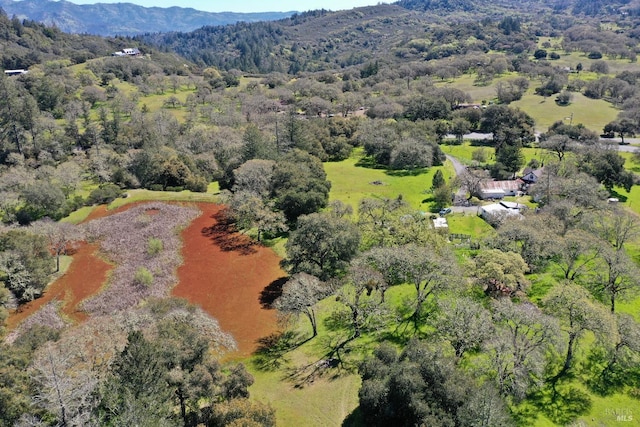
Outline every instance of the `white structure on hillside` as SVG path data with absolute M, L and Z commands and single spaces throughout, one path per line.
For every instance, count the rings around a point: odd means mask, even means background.
M 27 74 L 28 72 L 28 70 L 24 69 L 12 69 L 10 70 L 4 70 L 5 75 L 7 76 L 11 76 Z
M 114 56 L 140 56 L 141 54 L 140 50 L 137 48 L 125 48 L 121 51 L 115 52 L 111 55 Z

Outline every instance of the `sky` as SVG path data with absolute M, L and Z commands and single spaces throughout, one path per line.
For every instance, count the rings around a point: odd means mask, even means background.
M 381 1 L 377 0 L 258 0 L 189 0 L 191 1 L 179 0 L 67 0 L 73 3 L 80 4 L 109 3 L 122 3 L 120 2 L 132 3 L 147 7 L 169 7 L 173 6 L 188 7 L 203 11 L 214 12 L 240 12 L 244 13 L 255 12 L 279 12 L 317 10 L 315 9 L 339 10 L 350 9 L 363 6 L 374 5 L 381 3 L 391 3 L 396 0 Z

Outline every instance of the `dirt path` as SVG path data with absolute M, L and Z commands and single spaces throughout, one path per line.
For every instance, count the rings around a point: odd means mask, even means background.
M 219 213 L 221 209 L 219 205 L 200 203 L 199 207 L 203 213 L 190 224 L 182 233 L 184 243 L 183 250 L 183 265 L 177 270 L 179 283 L 173 290 L 172 295 L 186 299 L 200 306 L 218 321 L 222 330 L 232 334 L 238 344 L 238 356 L 246 356 L 255 350 L 257 340 L 277 331 L 275 311 L 263 307 L 260 301 L 261 294 L 269 284 L 286 275 L 279 267 L 279 258 L 272 250 L 256 244 L 242 234 L 229 232 L 227 227 L 220 221 Z

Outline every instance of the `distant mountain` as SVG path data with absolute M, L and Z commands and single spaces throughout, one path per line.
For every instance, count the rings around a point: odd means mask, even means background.
M 291 16 L 294 12 L 236 13 L 231 12 L 213 13 L 178 7 L 164 8 L 154 7 L 148 8 L 128 3 L 78 5 L 67 1 L 39 0 L 0 0 L 0 6 L 10 18 L 14 16 L 55 26 L 64 32 L 71 33 L 83 33 L 107 36 L 120 35 L 132 35 L 148 33 L 176 31 L 188 32 L 206 25 L 211 26 L 232 24 L 239 22 L 273 21 Z

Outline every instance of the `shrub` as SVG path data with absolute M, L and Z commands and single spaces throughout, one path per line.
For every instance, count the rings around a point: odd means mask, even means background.
M 134 279 L 134 283 L 138 285 L 149 286 L 153 283 L 154 278 L 152 273 L 148 269 L 144 267 L 139 267 L 135 274 Z
M 155 238 L 151 238 L 148 240 L 147 249 L 147 253 L 150 255 L 156 255 L 161 252 L 164 248 L 163 240 Z
M 186 189 L 195 192 L 206 192 L 208 187 L 207 181 L 204 177 L 193 175 L 186 179 L 185 185 Z
M 539 49 L 534 52 L 534 58 L 537 59 L 545 59 L 547 56 L 547 51 L 543 49 Z
M 573 95 L 568 91 L 563 91 L 557 96 L 556 101 L 558 105 L 560 105 L 565 106 L 570 104 L 573 97 Z
M 480 163 L 483 163 L 487 161 L 488 155 L 488 151 L 484 148 L 480 148 L 475 150 L 472 152 L 472 159 Z
M 122 197 L 124 192 L 120 187 L 114 184 L 110 183 L 103 184 L 98 188 L 93 190 L 88 197 L 86 203 L 87 205 L 102 204 L 106 204 L 110 203 L 117 198 Z

